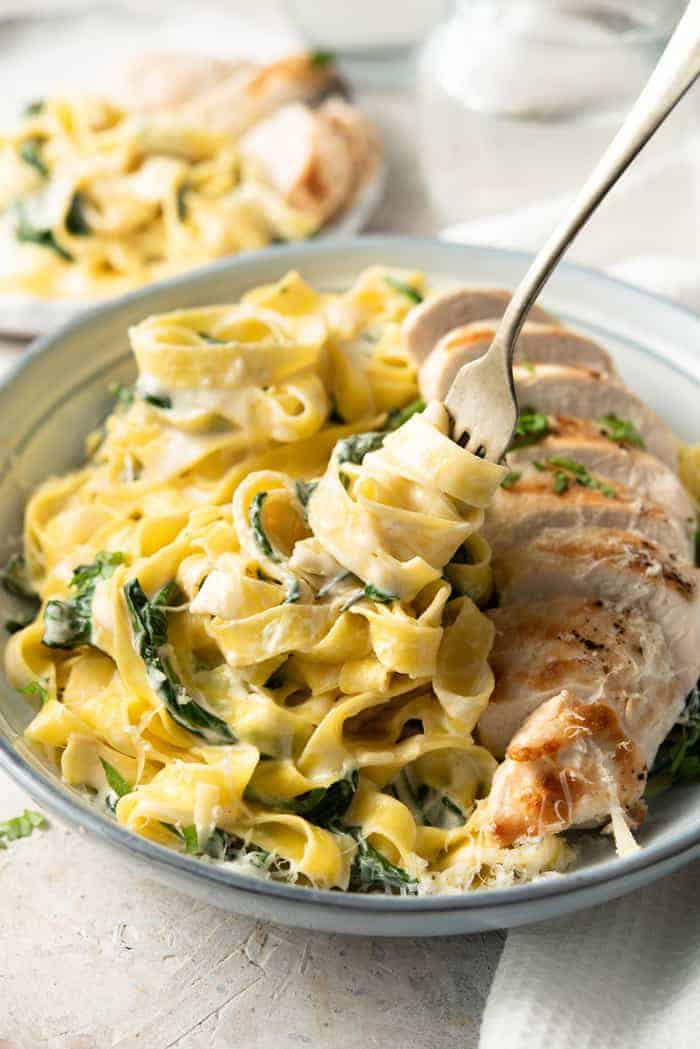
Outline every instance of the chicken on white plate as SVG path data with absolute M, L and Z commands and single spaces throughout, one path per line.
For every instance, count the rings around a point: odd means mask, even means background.
M 695 505 L 678 478 L 679 443 L 670 428 L 624 385 L 607 351 L 591 339 L 538 316 L 525 325 L 519 339 L 514 376 L 522 412 L 508 459 L 509 473 L 486 515 L 485 534 L 492 548 L 497 605 L 488 613 L 496 628 L 492 660 L 497 686 L 478 724 L 479 740 L 501 759 L 488 800 L 490 829 L 503 846 L 574 827 L 611 822 L 620 847 L 633 846 L 628 827 L 644 817 L 644 787 L 658 748 L 681 714 L 700 672 L 700 578 L 694 562 Z M 410 317 L 404 328 L 404 342 L 419 368 L 425 399 L 443 399 L 460 366 L 486 352 L 497 324 L 479 312 L 490 305 L 485 291 L 465 289 L 425 304 Z M 458 322 L 446 328 L 446 313 Z

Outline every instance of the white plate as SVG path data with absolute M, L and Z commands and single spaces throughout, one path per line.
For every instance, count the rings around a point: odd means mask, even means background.
M 113 304 L 91 312 L 38 343 L 0 386 L 0 543 L 0 559 L 16 549 L 26 495 L 44 478 L 79 462 L 84 434 L 96 425 L 109 407 L 108 384 L 134 377 L 125 329 L 147 313 L 234 299 L 250 286 L 277 279 L 292 267 L 320 288 L 346 287 L 362 268 L 377 263 L 421 269 L 437 284 L 452 282 L 512 287 L 526 269 L 527 255 L 411 238 L 373 238 L 315 242 L 241 256 L 137 292 Z M 530 922 L 576 910 L 630 892 L 700 855 L 700 785 L 675 788 L 654 803 L 639 836 L 642 851 L 620 860 L 610 847 L 596 848 L 570 873 L 507 889 L 457 896 L 408 898 L 350 895 L 263 882 L 169 851 L 131 834 L 93 808 L 75 791 L 60 782 L 54 770 L 23 741 L 21 733 L 32 713 L 27 700 L 4 683 L 0 685 L 0 764 L 48 810 L 96 835 L 149 868 L 151 874 L 223 908 L 292 925 L 346 933 L 413 936 L 482 931 Z M 600 339 L 610 349 L 625 380 L 687 440 L 700 441 L 700 414 L 697 409 L 700 387 L 700 319 L 670 303 L 593 272 L 562 265 L 545 292 L 542 303 L 568 323 Z M 0 620 L 11 612 L 9 598 L 0 598 Z

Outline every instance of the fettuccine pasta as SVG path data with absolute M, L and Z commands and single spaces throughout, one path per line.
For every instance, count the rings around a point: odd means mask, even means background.
M 401 344 L 399 324 L 426 289 L 421 273 L 373 268 L 343 294 L 319 294 L 293 272 L 274 285 L 253 289 L 238 304 L 186 310 L 146 319 L 130 331 L 139 377 L 90 444 L 90 458 L 78 472 L 45 482 L 28 504 L 25 525 L 26 582 L 40 594 L 39 614 L 7 644 L 7 668 L 14 685 L 44 699 L 26 735 L 57 758 L 66 783 L 90 790 L 123 826 L 156 842 L 263 876 L 329 889 L 404 893 L 462 891 L 564 868 L 570 852 L 558 837 L 507 849 L 497 847 L 485 826 L 483 804 L 497 763 L 471 736 L 495 684 L 488 662 L 494 627 L 479 609 L 490 594 L 490 551 L 479 532 L 485 508 L 504 477 L 505 469 L 476 457 L 450 440 L 446 408 L 418 402 L 415 370 Z

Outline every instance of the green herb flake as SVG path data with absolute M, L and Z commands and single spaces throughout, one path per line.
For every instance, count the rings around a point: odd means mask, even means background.
M 5 821 L 0 822 L 0 847 L 4 847 L 6 842 L 29 837 L 36 828 L 40 828 L 46 825 L 45 817 L 37 811 L 25 809 L 22 814 Z
M 377 603 L 388 604 L 398 599 L 398 595 L 386 592 L 369 583 L 365 585 L 363 593 L 365 598 L 377 602 Z
M 406 283 L 390 275 L 384 275 L 385 283 L 395 291 L 401 294 L 410 300 L 413 304 L 419 304 L 423 302 L 423 297 L 419 291 Z
M 501 482 L 501 487 L 507 489 L 513 487 L 522 478 L 522 471 L 508 471 Z
M 517 363 L 529 372 L 535 374 L 535 367 L 534 363 L 528 360 L 522 360 Z
M 112 383 L 109 388 L 109 393 L 117 405 L 131 406 L 134 400 L 134 388 L 121 383 Z
M 29 243 L 44 247 L 54 252 L 58 257 L 67 262 L 73 262 L 73 257 L 56 239 L 51 229 L 37 227 L 32 224 L 27 215 L 26 211 L 21 203 L 17 203 L 14 207 L 14 211 L 17 222 L 15 229 L 15 236 L 20 243 Z
M 187 218 L 188 210 L 186 198 L 190 188 L 189 186 L 183 184 L 178 187 L 175 198 L 177 215 L 178 219 L 182 224 Z
M 137 578 L 126 583 L 123 590 L 130 619 L 134 645 L 147 670 L 149 683 L 154 691 L 162 700 L 169 714 L 178 725 L 213 744 L 236 743 L 236 737 L 225 721 L 209 711 L 191 697 L 177 677 L 164 651 L 168 638 L 166 607 L 179 596 L 177 585 L 172 582 L 165 585 L 149 601 Z
M 420 413 L 425 409 L 426 403 L 422 398 L 418 398 L 402 408 L 391 408 L 387 414 L 383 429 L 386 431 L 394 431 L 400 427 L 414 415 Z
M 36 171 L 42 179 L 48 178 L 50 173 L 41 155 L 41 151 L 43 144 L 43 140 L 37 137 L 33 137 L 25 140 L 19 147 L 19 154 L 22 160 Z
M 248 514 L 249 522 L 256 543 L 263 554 L 270 560 L 276 563 L 280 563 L 281 559 L 274 549 L 271 542 L 268 537 L 263 526 L 262 515 L 264 503 L 268 495 L 266 491 L 256 493 L 250 505 Z
M 511 443 L 511 448 L 515 449 L 536 443 L 545 438 L 550 433 L 547 415 L 537 411 L 533 406 L 525 406 L 520 412 Z
M 114 766 L 101 757 L 99 758 L 108 784 L 118 799 L 130 793 L 133 788 L 122 776 Z
M 386 433 L 370 432 L 352 435 L 339 441 L 336 447 L 336 455 L 338 464 L 349 462 L 360 466 L 365 455 L 380 448 L 383 444 Z
M 558 495 L 569 489 L 572 482 L 590 489 L 598 491 L 607 498 L 616 499 L 617 493 L 614 487 L 590 473 L 585 465 L 574 459 L 566 457 L 553 457 L 548 460 L 549 467 L 555 467 L 554 478 L 554 489 Z
M 632 420 L 619 418 L 613 414 L 600 417 L 596 420 L 602 434 L 612 442 L 636 447 L 645 450 L 645 443 Z
M 24 696 L 37 697 L 41 700 L 43 706 L 49 699 L 49 693 L 45 686 L 38 681 L 32 681 L 19 690 Z

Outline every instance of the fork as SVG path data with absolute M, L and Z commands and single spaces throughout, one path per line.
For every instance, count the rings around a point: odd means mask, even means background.
M 451 436 L 466 449 L 491 461 L 500 462 L 510 443 L 519 414 L 512 370 L 515 344 L 528 312 L 567 248 L 610 190 L 700 74 L 700 0 L 690 0 L 685 12 L 650 78 L 626 119 L 580 191 L 569 210 L 539 251 L 509 302 L 487 352 L 478 360 L 464 365 L 457 374 L 443 401 L 452 419 Z

